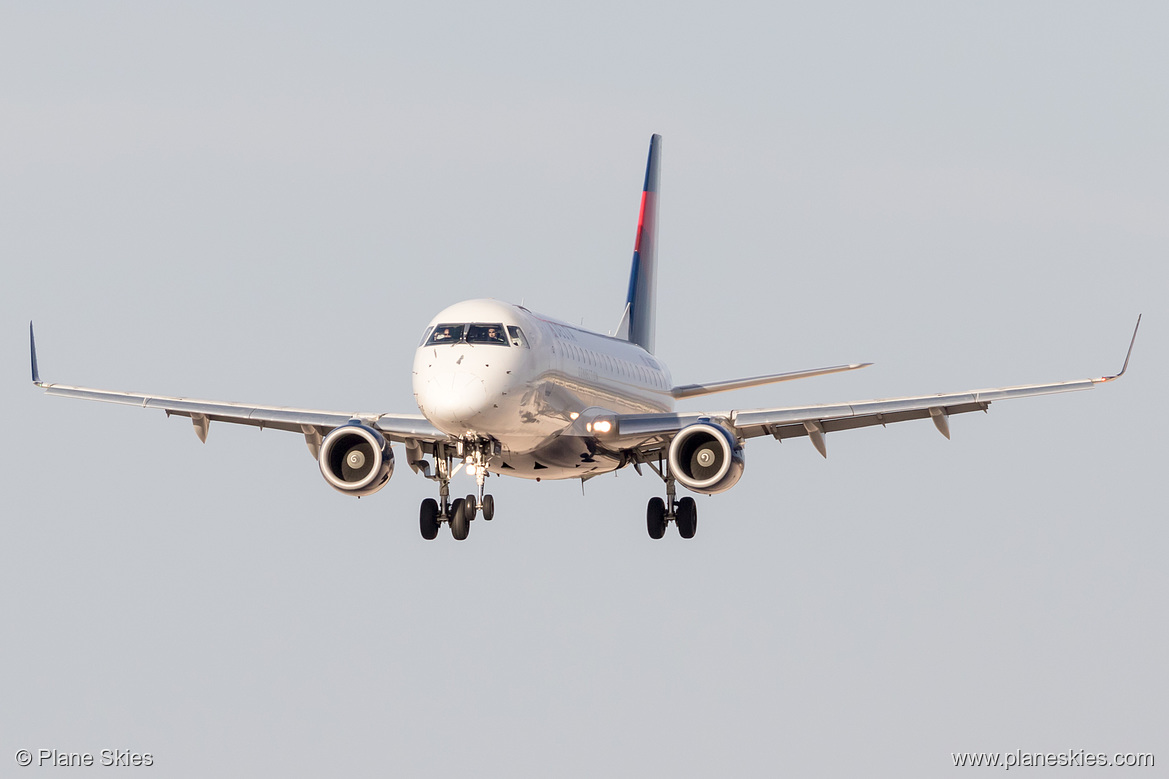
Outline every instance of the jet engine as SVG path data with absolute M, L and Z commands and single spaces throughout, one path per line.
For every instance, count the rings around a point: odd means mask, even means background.
M 325 436 L 321 443 L 318 457 L 320 469 L 326 481 L 339 492 L 360 497 L 372 494 L 381 489 L 391 477 L 394 466 L 394 456 L 389 442 L 376 430 L 354 421 L 333 430 Z
M 675 435 L 669 446 L 668 459 L 670 472 L 680 484 L 692 491 L 705 494 L 715 494 L 728 490 L 738 482 L 744 469 L 743 449 L 733 433 L 720 425 L 708 422 L 701 422 L 685 427 Z

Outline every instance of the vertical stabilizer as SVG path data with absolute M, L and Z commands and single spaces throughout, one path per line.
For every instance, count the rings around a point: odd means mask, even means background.
M 641 346 L 651 354 L 654 350 L 656 307 L 656 242 L 660 160 L 662 144 L 661 135 L 654 134 L 651 139 L 629 283 L 625 312 L 617 335 Z

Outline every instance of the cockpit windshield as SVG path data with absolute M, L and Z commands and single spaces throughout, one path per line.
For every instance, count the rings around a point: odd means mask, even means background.
M 460 343 L 475 344 L 488 344 L 508 346 L 509 342 L 504 326 L 500 323 L 475 323 L 471 324 L 437 324 L 425 345 L 443 345 Z
M 477 344 L 490 344 L 509 345 L 502 324 L 469 324 L 466 338 L 468 343 Z
M 453 344 L 462 340 L 465 327 L 463 324 L 438 324 L 425 345 L 438 345 Z

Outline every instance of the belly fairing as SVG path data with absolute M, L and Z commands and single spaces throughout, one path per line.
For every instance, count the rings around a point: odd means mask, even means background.
M 552 439 L 542 447 L 528 453 L 517 453 L 505 450 L 502 456 L 490 467 L 496 473 L 532 479 L 561 479 L 584 478 L 614 471 L 626 464 L 626 459 L 618 453 L 597 450 L 593 438 L 565 434 Z

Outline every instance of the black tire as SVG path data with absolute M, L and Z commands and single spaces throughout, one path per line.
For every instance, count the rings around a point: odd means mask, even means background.
M 483 498 L 480 508 L 484 519 L 488 521 L 492 520 L 494 516 L 494 500 L 492 494 L 486 494 Z
M 464 511 L 467 513 L 468 521 L 472 521 L 476 518 L 477 506 L 476 496 L 469 494 L 464 500 Z
M 694 499 L 690 497 L 685 497 L 678 501 L 678 505 L 676 511 L 676 523 L 681 537 L 687 539 L 693 538 L 696 532 L 697 526 L 697 507 Z
M 647 528 L 649 536 L 654 539 L 661 539 L 664 535 L 667 524 L 665 503 L 663 499 L 659 497 L 654 497 L 648 502 L 647 509 Z
M 420 511 L 420 529 L 422 537 L 427 540 L 435 540 L 439 531 L 439 523 L 438 518 L 439 510 L 437 501 L 428 498 L 422 501 Z
M 464 540 L 468 537 L 469 531 L 469 521 L 465 511 L 464 499 L 458 497 L 451 505 L 451 514 L 449 522 L 453 538 L 460 541 Z

